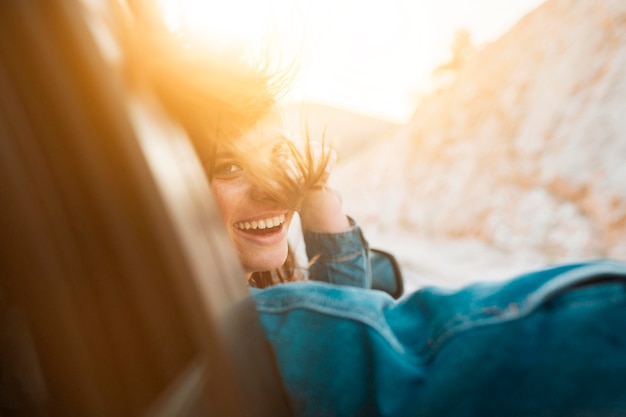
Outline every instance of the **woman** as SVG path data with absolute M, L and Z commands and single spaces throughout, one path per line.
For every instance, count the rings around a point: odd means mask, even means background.
M 157 21 L 132 20 L 130 28 L 122 28 L 119 35 L 126 50 L 123 68 L 128 84 L 156 95 L 164 110 L 186 130 L 210 180 L 212 190 L 251 287 L 265 288 L 277 283 L 308 279 L 371 288 L 370 256 L 368 244 L 355 222 L 344 214 L 337 196 L 326 184 L 334 159 L 334 153 L 308 139 L 297 142 L 289 138 L 282 129 L 276 102 L 293 78 L 292 65 L 277 65 L 275 60 L 251 63 L 238 53 L 202 47 L 184 36 L 174 37 Z M 287 232 L 296 211 L 300 216 L 309 264 L 306 270 L 296 265 L 295 256 L 289 245 Z
M 340 200 L 326 185 L 335 154 L 307 139 L 297 142 L 289 138 L 282 129 L 276 101 L 292 78 L 289 69 L 270 70 L 270 65 L 249 65 L 237 55 L 198 50 L 198 46 L 183 45 L 187 40 L 177 39 L 155 30 L 134 30 L 125 32 L 128 37 L 125 42 L 130 53 L 125 56 L 125 75 L 136 88 L 148 88 L 157 96 L 165 111 L 185 128 L 205 168 L 214 195 L 251 286 L 262 288 L 278 283 L 309 279 L 369 288 L 371 282 L 369 247 L 356 223 L 343 213 Z M 311 264 L 305 269 L 296 265 L 295 256 L 289 245 L 287 232 L 296 211 L 300 216 L 306 248 Z
M 271 114 L 227 146 L 218 144 L 204 161 L 214 195 L 251 286 L 262 288 L 281 282 L 309 279 L 369 288 L 370 281 L 368 245 L 355 222 L 343 213 L 340 198 L 326 185 L 335 158 L 333 152 L 314 142 L 308 140 L 298 143 L 289 138 L 280 127 L 280 120 Z M 288 231 L 296 211 L 299 213 L 307 254 L 312 262 L 307 272 L 296 265 L 295 256 L 288 242 Z

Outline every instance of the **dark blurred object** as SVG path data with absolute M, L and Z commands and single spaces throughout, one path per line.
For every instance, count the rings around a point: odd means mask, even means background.
M 158 105 L 136 99 L 134 104 L 156 122 L 151 135 L 138 135 L 137 118 L 129 113 L 129 96 L 112 65 L 104 59 L 92 33 L 96 22 L 75 0 L 9 0 L 0 2 L 0 183 L 3 199 L 0 209 L 0 346 L 1 352 L 0 408 L 2 416 L 277 416 L 290 415 L 277 371 L 259 325 L 235 254 L 225 249 L 227 239 L 201 170 L 189 168 L 194 156 L 185 136 L 167 135 L 158 123 Z M 159 170 L 167 169 L 171 175 L 166 179 Z
M 372 288 L 386 292 L 396 299 L 401 297 L 404 291 L 403 278 L 400 268 L 395 257 L 391 253 L 378 249 L 370 249 L 371 257 L 372 279 Z

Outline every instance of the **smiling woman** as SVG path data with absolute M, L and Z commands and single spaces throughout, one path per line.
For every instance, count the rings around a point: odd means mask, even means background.
M 275 121 L 264 120 L 246 133 L 236 141 L 239 149 L 234 152 L 231 146 L 221 145 L 216 146 L 214 157 L 205 160 L 205 168 L 209 176 L 214 197 L 225 221 L 226 227 L 251 284 L 263 287 L 276 281 L 290 281 L 296 279 L 295 260 L 290 250 L 288 238 L 289 226 L 294 215 L 299 193 L 297 189 L 290 191 L 277 185 L 289 180 L 280 171 L 274 172 L 262 169 L 262 177 L 272 178 L 273 189 L 267 186 L 268 181 L 260 181 L 258 177 L 259 165 L 268 160 L 276 161 L 272 154 L 262 151 L 272 149 L 274 144 L 283 141 Z M 276 271 L 272 273 L 264 271 Z
M 216 139 L 203 133 L 191 135 L 199 152 L 215 198 L 250 285 L 262 288 L 278 283 L 309 279 L 322 280 L 360 286 L 369 286 L 369 257 L 366 244 L 359 229 L 343 212 L 340 199 L 325 186 L 334 160 L 334 153 L 317 142 L 292 137 L 282 129 L 278 114 L 271 111 L 251 128 L 244 129 L 240 135 L 230 134 Z M 296 258 L 289 241 L 289 228 L 296 212 L 299 213 L 309 259 L 317 258 L 312 270 L 296 264 Z M 320 256 L 326 253 L 330 259 L 339 258 L 337 262 L 346 266 L 329 268 L 330 260 Z M 351 252 L 348 257 L 337 251 L 337 245 Z M 344 245 L 342 239 L 354 240 L 355 245 Z M 345 272 L 327 274 L 331 270 Z M 331 241 L 331 246 L 325 245 L 326 240 Z
M 199 57 L 204 55 L 212 57 L 213 63 L 226 71 L 223 75 L 201 70 L 188 72 L 184 78 L 189 85 L 187 96 L 180 94 L 181 86 L 172 86 L 161 62 L 154 65 L 162 74 L 159 90 L 168 96 L 167 103 L 182 103 L 169 110 L 180 115 L 202 161 L 230 237 L 251 286 L 263 288 L 279 283 L 308 279 L 369 288 L 371 284 L 370 251 L 359 226 L 343 212 L 340 199 L 326 185 L 334 159 L 333 152 L 322 144 L 310 141 L 306 130 L 302 141 L 284 130 L 279 110 L 275 105 L 277 95 L 285 90 L 285 82 L 291 79 L 291 68 L 273 65 L 277 58 L 269 55 L 260 64 L 251 59 L 250 48 L 240 48 L 235 39 L 206 38 L 200 40 L 188 25 L 190 19 L 183 19 L 184 25 L 177 29 L 180 46 L 178 53 Z M 296 257 L 290 246 L 288 230 L 296 210 L 299 214 L 309 265 L 296 265 Z M 138 63 L 145 66 L 147 62 L 161 60 L 156 53 Z M 227 18 L 233 8 L 213 10 Z M 181 2 L 177 7 L 171 10 L 185 10 Z M 178 72 L 178 68 L 169 66 L 168 71 Z M 252 29 L 246 28 L 240 35 Z

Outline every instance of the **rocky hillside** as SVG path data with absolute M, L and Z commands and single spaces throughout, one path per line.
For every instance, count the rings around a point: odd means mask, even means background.
M 333 175 L 337 186 L 342 190 L 348 211 L 370 230 L 403 231 L 420 237 L 473 238 L 506 252 L 535 251 L 547 262 L 595 257 L 626 258 L 626 2 L 622 0 L 549 0 L 524 18 L 499 40 L 482 48 L 458 74 L 451 85 L 424 100 L 410 123 L 389 139 L 340 164 Z

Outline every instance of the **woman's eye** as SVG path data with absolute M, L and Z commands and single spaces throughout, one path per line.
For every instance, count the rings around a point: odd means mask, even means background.
M 216 177 L 227 178 L 235 176 L 242 172 L 243 172 L 243 168 L 235 162 L 223 162 L 225 163 L 220 163 L 216 165 L 214 169 L 213 176 Z

